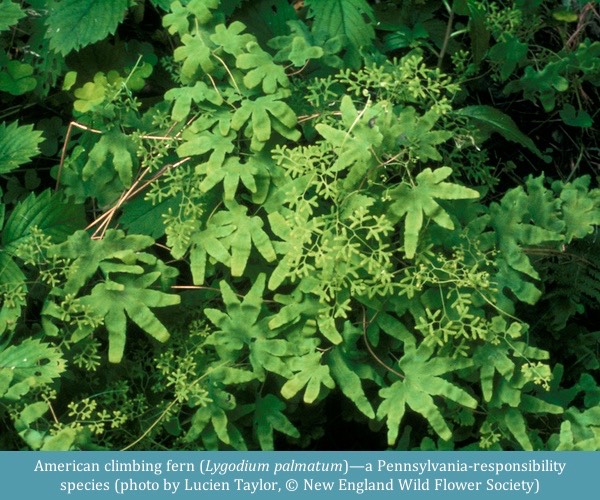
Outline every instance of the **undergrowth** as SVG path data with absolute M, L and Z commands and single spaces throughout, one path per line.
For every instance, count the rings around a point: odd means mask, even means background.
M 431 1 L 308 0 L 304 2 L 225 0 L 1 0 L 0 5 L 0 228 L 0 391 L 1 449 L 102 449 L 312 449 L 331 445 L 327 435 L 342 422 L 354 429 L 335 448 L 535 450 L 600 450 L 599 314 L 600 147 L 596 125 L 600 81 L 599 2 L 467 0 Z

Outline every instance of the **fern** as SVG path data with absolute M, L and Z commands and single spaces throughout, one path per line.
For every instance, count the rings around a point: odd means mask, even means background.
M 596 383 L 599 333 L 592 325 L 600 299 L 600 269 L 597 263 L 600 198 L 597 183 L 597 138 L 591 133 L 599 44 L 584 39 L 592 25 L 582 25 L 568 37 L 548 39 L 546 3 L 454 2 L 451 15 L 437 2 L 368 2 L 364 0 L 306 0 L 305 6 L 271 0 L 153 0 L 145 2 L 82 0 L 37 1 L 25 8 L 13 0 L 0 0 L 0 175 L 3 181 L 0 204 L 0 418 L 6 425 L 3 446 L 39 450 L 130 449 L 243 450 L 323 446 L 333 423 L 375 433 L 369 443 L 401 449 L 597 450 L 600 392 Z M 541 176 L 530 158 L 548 162 Z M 525 101 L 497 97 L 521 93 Z M 585 7 L 573 6 L 573 15 L 583 16 Z M 550 138 L 541 148 L 537 136 Z

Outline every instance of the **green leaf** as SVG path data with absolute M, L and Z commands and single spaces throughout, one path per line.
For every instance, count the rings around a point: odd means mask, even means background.
M 277 0 L 252 0 L 251 2 L 247 1 L 242 1 L 240 6 L 235 13 L 235 17 L 241 21 L 246 25 L 248 31 L 254 35 L 261 46 L 266 46 L 269 40 L 274 37 L 288 34 L 289 31 L 287 23 L 292 20 L 297 20 L 298 16 L 290 3 Z
M 232 394 L 228 393 L 216 384 L 210 384 L 208 387 L 208 402 L 194 413 L 189 430 L 184 437 L 185 442 L 191 443 L 201 437 L 207 449 L 217 449 L 215 442 L 213 445 L 212 441 L 219 440 L 237 450 L 247 451 L 246 444 L 240 432 L 230 419 L 230 412 L 236 409 L 236 401 Z
M 239 157 L 232 157 L 227 159 L 223 165 L 218 168 L 210 168 L 213 167 L 206 164 L 208 172 L 206 177 L 199 186 L 204 191 L 208 191 L 214 187 L 218 183 L 223 182 L 224 194 L 224 199 L 231 202 L 235 197 L 240 182 L 253 194 L 257 192 L 257 188 L 254 177 L 259 172 L 260 162 L 252 161 L 252 156 L 247 163 L 241 163 Z
M 197 155 L 203 155 L 211 151 L 213 151 L 209 158 L 206 167 L 215 171 L 223 165 L 227 154 L 233 152 L 235 147 L 233 141 L 237 135 L 232 132 L 226 135 L 207 131 L 197 133 L 192 126 L 182 134 L 182 138 L 187 141 L 177 148 L 177 152 L 181 157 Z
M 73 233 L 65 242 L 50 249 L 49 254 L 73 259 L 73 263 L 67 273 L 67 281 L 64 287 L 66 293 L 77 293 L 96 272 L 102 263 L 106 261 L 119 261 L 125 264 L 133 264 L 139 261 L 153 265 L 156 261 L 156 257 L 141 251 L 153 244 L 154 240 L 150 237 L 145 235 L 127 235 L 121 230 L 108 230 L 102 239 L 93 240 L 86 231 L 81 230 Z
M 245 132 L 247 137 L 252 137 L 250 148 L 253 151 L 259 151 L 263 149 L 266 143 L 271 137 L 273 129 L 286 138 L 294 141 L 300 139 L 300 132 L 295 129 L 297 118 L 291 107 L 280 99 L 282 94 L 278 93 L 271 95 L 258 97 L 254 100 L 247 99 L 243 101 L 232 117 L 231 124 L 232 129 L 238 131 L 248 122 Z
M 263 220 L 257 216 L 247 217 L 248 208 L 234 202 L 230 202 L 225 204 L 230 210 L 217 212 L 211 219 L 211 224 L 220 227 L 224 227 L 231 226 L 232 230 L 229 235 L 221 239 L 225 248 L 230 249 L 231 253 L 231 272 L 233 276 L 242 276 L 246 267 L 250 255 L 252 244 L 268 262 L 272 262 L 276 260 L 276 254 L 269 236 L 263 231 Z
M 429 159 L 438 161 L 442 159 L 440 153 L 435 146 L 443 143 L 452 137 L 452 133 L 446 130 L 432 130 L 440 116 L 436 111 L 430 110 L 421 116 L 417 116 L 415 108 L 409 106 L 403 109 L 399 114 L 397 124 L 392 128 L 402 131 L 397 141 L 398 145 L 402 146 L 406 146 L 414 150 L 416 154 L 421 161 Z
M 37 196 L 33 193 L 15 207 L 8 219 L 2 234 L 2 243 L 5 251 L 10 253 L 14 252 L 17 246 L 22 243 L 29 237 L 32 227 L 36 226 L 57 243 L 63 241 L 74 231 L 85 226 L 85 214 L 82 206 L 71 203 L 63 203 L 62 197 L 58 194 L 53 194 L 51 190 L 47 190 Z
M 194 285 L 200 285 L 204 284 L 206 269 L 206 263 L 209 256 L 227 266 L 231 266 L 231 256 L 227 249 L 220 240 L 230 235 L 236 229 L 230 225 L 224 227 L 209 225 L 205 230 L 195 233 L 192 237 L 192 244 L 190 252 L 190 264 Z
M 278 87 L 285 88 L 289 87 L 289 81 L 284 69 L 281 65 L 275 64 L 271 55 L 261 49 L 257 42 L 249 42 L 245 48 L 247 52 L 239 55 L 236 59 L 236 65 L 239 69 L 248 70 L 243 79 L 244 85 L 249 89 L 253 89 L 262 83 L 262 89 L 265 94 L 274 94 L 278 89 Z
M 244 24 L 238 21 L 235 21 L 228 25 L 220 24 L 215 27 L 214 34 L 210 36 L 210 40 L 217 45 L 222 47 L 225 52 L 237 57 L 245 51 L 248 44 L 255 41 L 255 37 L 248 33 L 241 33 L 247 28 Z
M 563 186 L 560 192 L 561 207 L 564 221 L 566 226 L 565 233 L 565 240 L 567 244 L 572 242 L 573 239 L 577 238 L 581 239 L 597 231 L 600 224 L 600 189 L 589 190 L 590 176 L 582 176 Z M 556 182 L 553 186 L 555 190 L 559 189 L 560 183 Z
M 322 47 L 314 43 L 314 38 L 308 30 L 306 24 L 298 21 L 289 21 L 288 24 L 292 33 L 291 35 L 276 37 L 269 41 L 269 46 L 278 50 L 277 54 L 272 59 L 277 62 L 291 61 L 295 67 L 303 67 L 312 59 L 320 59 L 325 53 Z
M 502 41 L 494 45 L 489 51 L 489 56 L 490 60 L 499 66 L 500 72 L 500 77 L 501 81 L 507 80 L 513 73 L 519 64 L 526 58 L 528 50 L 528 45 L 519 41 L 519 39 L 509 33 L 504 33 Z
M 43 142 L 42 132 L 38 131 L 34 131 L 32 125 L 19 126 L 17 122 L 13 122 L 7 125 L 3 121 L 0 125 L 0 174 L 5 174 L 29 162 L 35 155 L 39 154 L 39 144 Z
M 586 111 L 581 109 L 577 111 L 571 104 L 567 103 L 563 107 L 563 109 L 559 113 L 560 117 L 567 125 L 575 127 L 586 128 L 592 127 L 593 123 L 593 119 Z
M 293 377 L 288 379 L 281 389 L 281 395 L 287 399 L 292 398 L 306 386 L 306 390 L 303 399 L 305 403 L 310 404 L 314 402 L 319 396 L 322 385 L 332 390 L 335 386 L 335 382 L 331 376 L 329 366 L 321 364 L 323 354 L 319 352 L 313 352 L 305 356 L 293 358 L 290 364 L 291 369 L 296 372 Z
M 95 144 L 89 154 L 88 160 L 82 171 L 84 180 L 88 180 L 94 176 L 97 170 L 107 163 L 113 166 L 120 180 L 125 187 L 129 187 L 132 181 L 134 165 L 137 163 L 137 148 L 132 138 L 115 128 L 101 135 L 99 142 Z
M 505 413 L 504 420 L 508 429 L 519 443 L 523 450 L 528 451 L 533 451 L 533 446 L 527 434 L 527 424 L 522 413 L 517 408 L 508 408 Z
M 187 34 L 181 38 L 183 45 L 174 50 L 174 60 L 178 62 L 184 61 L 181 68 L 181 79 L 184 84 L 194 83 L 201 71 L 210 75 L 215 69 L 215 64 L 212 59 L 211 47 L 207 36 L 203 33 L 197 33 L 193 35 Z
M 452 440 L 452 432 L 448 426 L 438 406 L 432 396 L 441 396 L 468 408 L 475 409 L 478 402 L 464 390 L 441 377 L 442 375 L 471 366 L 473 361 L 465 358 L 461 359 L 446 358 L 434 354 L 434 349 L 423 342 L 418 348 L 408 345 L 398 365 L 404 374 L 404 379 L 396 381 L 389 387 L 381 389 L 379 393 L 383 400 L 378 409 L 376 416 L 380 419 L 386 418 L 388 429 L 388 443 L 391 447 L 395 442 L 398 435 L 399 425 L 404 415 L 406 405 L 425 417 L 435 431 L 444 440 Z
M 119 219 L 120 223 L 131 233 L 147 235 L 155 239 L 162 237 L 165 233 L 165 228 L 163 216 L 171 210 L 177 210 L 181 203 L 181 196 L 169 197 L 159 202 L 155 203 L 146 199 L 142 196 L 138 196 L 127 202 L 123 207 L 122 215 Z
M 537 147 L 533 141 L 519 130 L 517 126 L 510 117 L 496 108 L 485 105 L 476 105 L 463 108 L 456 111 L 458 115 L 465 116 L 473 120 L 476 125 L 486 131 L 499 133 L 506 139 L 510 141 L 515 142 L 527 148 L 537 156 L 547 162 L 549 161 L 548 157 L 544 155 Z
M 526 66 L 524 74 L 519 80 L 512 81 L 504 88 L 504 93 L 508 94 L 516 92 L 522 91 L 525 98 L 533 102 L 539 100 L 546 112 L 552 111 L 556 104 L 556 92 L 564 92 L 568 90 L 569 86 L 569 81 L 561 74 L 566 71 L 569 60 L 566 58 L 561 58 L 556 61 L 548 63 L 544 68 L 537 70 L 532 66 Z
M 21 19 L 26 16 L 26 12 L 21 9 L 19 5 L 15 3 L 10 0 L 3 0 L 0 4 L 0 32 L 4 31 L 17 23 Z
M 265 371 L 277 374 L 287 379 L 291 378 L 293 374 L 289 367 L 287 358 L 291 353 L 288 347 L 289 343 L 283 339 L 269 339 L 262 336 L 254 340 L 250 345 L 250 361 L 255 373 L 258 375 L 259 380 L 265 381 Z
M 15 328 L 17 322 L 21 315 L 22 310 L 26 304 L 27 293 L 26 278 L 24 274 L 8 252 L 0 247 L 0 298 L 2 301 L 0 309 L 0 335 Z
M 215 90 L 202 81 L 197 81 L 193 87 L 179 87 L 171 89 L 165 93 L 165 100 L 175 102 L 172 113 L 172 118 L 176 121 L 182 121 L 187 117 L 190 111 L 192 102 L 199 104 L 205 102 L 211 103 L 219 107 L 223 102 L 223 97 Z
M 225 360 L 229 360 L 234 355 L 233 360 L 245 344 L 250 344 L 254 339 L 264 338 L 266 333 L 257 322 L 262 308 L 262 296 L 265 284 L 265 275 L 259 275 L 249 292 L 245 296 L 243 301 L 239 300 L 235 293 L 226 281 L 222 280 L 220 284 L 221 293 L 225 304 L 226 312 L 216 309 L 206 308 L 204 312 L 209 320 L 219 329 L 207 339 L 207 343 L 214 345 L 220 357 Z
M 218 9 L 219 7 L 220 0 L 192 0 L 186 3 L 186 7 L 189 12 L 193 14 L 200 24 L 206 24 L 213 19 L 213 14 L 211 11 Z
M 22 95 L 35 89 L 37 85 L 37 79 L 33 76 L 34 68 L 29 64 L 14 60 L 7 61 L 5 69 L 0 66 L 0 91 L 7 92 L 15 96 Z
M 348 54 L 347 58 L 350 66 L 358 66 L 360 62 L 360 49 L 370 47 L 375 37 L 374 27 L 375 19 L 371 6 L 364 0 L 305 0 L 305 4 L 308 9 L 308 17 L 313 19 L 312 31 L 315 35 L 326 40 L 342 35 L 347 41 Z
M 448 213 L 437 203 L 434 199 L 448 199 L 453 200 L 460 199 L 479 198 L 479 192 L 453 183 L 441 182 L 452 174 L 452 169 L 448 167 L 442 167 L 433 171 L 428 167 L 416 177 L 414 186 L 404 183 L 390 191 L 390 196 L 395 200 L 389 208 L 393 215 L 402 220 L 405 215 L 404 248 L 407 257 L 412 259 L 415 255 L 420 231 L 423 225 L 423 214 L 431 218 L 433 222 L 446 229 L 454 229 L 454 225 Z
M 490 402 L 493 396 L 494 380 L 494 375 L 496 371 L 507 380 L 511 378 L 514 372 L 515 366 L 514 362 L 508 357 L 508 352 L 504 343 L 494 344 L 488 342 L 482 345 L 477 346 L 474 352 L 473 357 L 475 363 L 480 369 L 480 377 L 483 396 L 485 401 Z
M 499 204 L 494 202 L 490 206 L 490 224 L 493 229 L 498 251 L 499 271 L 497 278 L 499 290 L 508 289 L 522 301 L 532 304 L 538 300 L 542 293 L 531 283 L 518 274 L 522 273 L 534 279 L 539 279 L 539 275 L 535 269 L 524 251 L 524 247 L 563 240 L 563 235 L 555 231 L 559 228 L 553 224 L 550 230 L 529 222 L 536 219 L 536 215 L 532 216 L 532 209 L 534 213 L 542 200 L 536 190 L 534 204 L 521 186 L 510 190 L 506 193 Z
M 47 37 L 49 38 L 51 49 L 64 55 L 103 39 L 110 34 L 114 34 L 118 25 L 124 18 L 129 6 L 129 0 L 63 0 L 52 3 L 47 21 L 48 25 Z
M 473 59 L 476 65 L 479 65 L 483 59 L 489 46 L 490 34 L 487 28 L 486 21 L 486 8 L 477 2 L 470 0 L 472 1 L 468 1 L 469 17 L 469 30 L 471 41 L 471 50 L 473 55 Z
M 373 379 L 372 367 L 361 361 L 361 357 L 356 348 L 355 343 L 360 334 L 358 331 L 353 334 L 354 338 L 348 336 L 347 332 L 344 332 L 346 337 L 344 342 L 332 348 L 327 355 L 326 362 L 330 369 L 330 374 L 344 395 L 349 398 L 364 415 L 371 419 L 375 417 L 375 413 L 362 385 L 362 379 Z
M 275 430 L 294 438 L 300 438 L 300 433 L 298 430 L 283 413 L 286 408 L 285 403 L 272 394 L 268 394 L 264 397 L 258 396 L 255 406 L 254 423 L 258 440 L 262 450 L 274 450 L 274 439 L 273 434 Z
M 10 400 L 15 400 L 27 393 L 30 389 L 39 388 L 58 378 L 65 371 L 66 365 L 61 353 L 58 349 L 42 342 L 38 339 L 27 339 L 17 345 L 13 345 L 0 352 L 0 375 L 10 371 L 12 384 L 0 397 Z
M 81 298 L 81 302 L 92 307 L 95 312 L 103 316 L 108 334 L 109 349 L 108 358 L 111 363 L 119 363 L 123 356 L 125 346 L 127 329 L 126 320 L 126 315 L 144 331 L 160 342 L 166 342 L 170 336 L 169 332 L 153 313 L 152 309 L 175 305 L 180 303 L 180 296 L 168 294 L 148 288 L 160 278 L 161 272 L 151 272 L 138 277 L 134 277 L 130 275 L 121 275 L 114 277 L 112 281 L 105 281 L 94 286 L 90 295 Z
M 43 445 L 40 449 L 40 451 L 67 451 L 71 450 L 78 437 L 82 430 L 71 428 L 63 428 L 56 434 L 45 438 Z
M 350 190 L 356 187 L 364 178 L 367 171 L 375 165 L 377 161 L 372 152 L 378 148 L 383 143 L 383 135 L 377 127 L 370 127 L 369 122 L 376 112 L 367 105 L 364 110 L 359 112 L 355 107 L 350 96 L 344 96 L 341 102 L 340 109 L 342 116 L 342 123 L 347 130 L 341 130 L 326 124 L 319 124 L 315 127 L 319 134 L 324 137 L 333 148 L 338 156 L 332 168 L 333 173 L 349 169 L 344 185 L 344 189 Z

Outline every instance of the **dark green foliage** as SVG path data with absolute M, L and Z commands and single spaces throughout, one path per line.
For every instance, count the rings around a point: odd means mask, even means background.
M 599 380 L 600 238 L 599 143 L 596 129 L 600 60 L 595 9 L 582 2 L 508 2 L 497 0 L 426 1 L 306 0 L 303 8 L 296 2 L 225 0 L 40 0 L 25 2 L 0 0 L 0 306 L 0 415 L 4 446 L 16 449 L 226 449 L 319 448 L 333 426 L 354 425 L 377 440 L 359 446 L 415 449 L 600 450 Z M 356 444 L 340 441 L 338 450 Z

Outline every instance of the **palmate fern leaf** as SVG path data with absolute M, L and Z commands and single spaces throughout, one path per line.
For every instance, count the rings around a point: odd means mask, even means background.
M 398 364 L 404 374 L 404 378 L 395 382 L 391 386 L 381 389 L 379 393 L 383 400 L 378 409 L 377 414 L 378 419 L 387 419 L 388 433 L 388 445 L 393 445 L 398 437 L 399 425 L 404 415 L 407 406 L 425 417 L 435 432 L 444 440 L 451 440 L 452 432 L 445 420 L 433 396 L 442 396 L 450 400 L 472 409 L 477 408 L 477 401 L 464 390 L 440 376 L 471 366 L 473 361 L 469 359 L 454 359 L 442 357 L 432 357 L 434 348 L 423 343 L 417 348 L 410 344 L 406 345 L 405 355 L 401 358 Z

